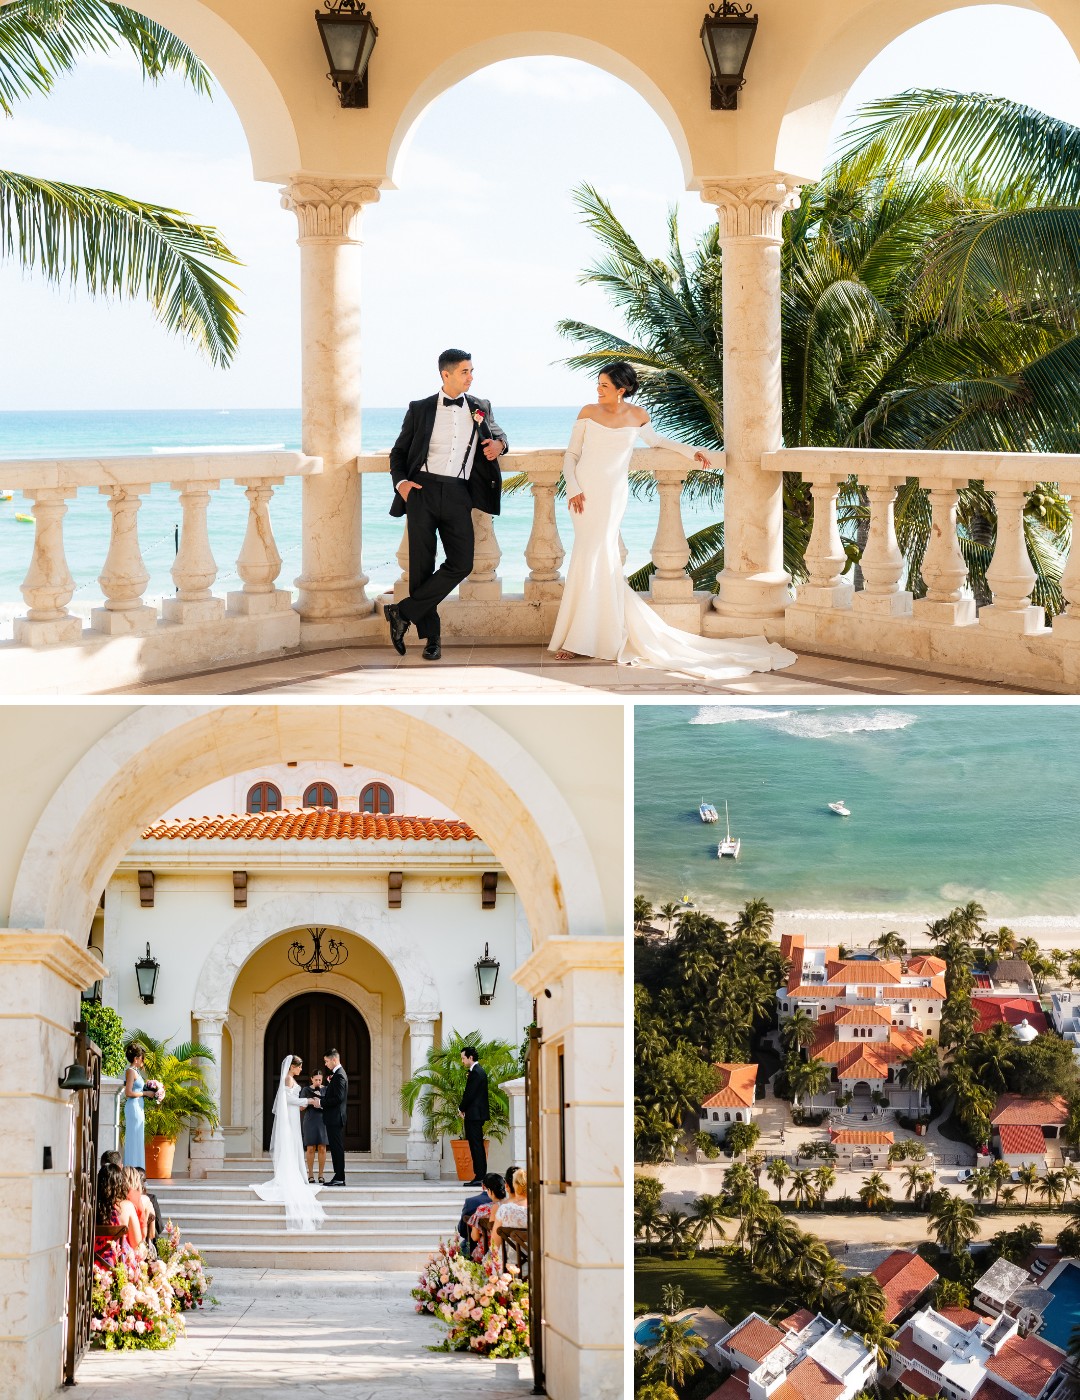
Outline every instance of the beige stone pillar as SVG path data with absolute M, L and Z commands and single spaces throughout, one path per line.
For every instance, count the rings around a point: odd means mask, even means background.
M 512 976 L 536 1001 L 541 1031 L 541 1220 L 546 1386 L 552 1400 L 589 1396 L 591 1400 L 616 1400 L 623 1395 L 623 1209 L 625 1170 L 623 1066 L 623 939 L 584 939 L 559 936 L 544 941 Z
M 223 1029 L 228 1019 L 228 1011 L 207 1011 L 194 1018 L 196 1040 L 212 1053 L 213 1061 L 202 1062 L 209 1093 L 218 1111 L 219 1121 L 221 1114 L 221 1074 Z M 222 1167 L 224 1163 L 224 1134 L 220 1124 L 216 1129 L 201 1128 L 189 1141 L 190 1175 L 192 1179 L 205 1179 L 208 1171 Z
M 379 200 L 378 182 L 350 176 L 339 179 L 299 175 L 282 191 L 282 205 L 297 214 L 301 255 L 302 450 L 323 460 L 323 473 L 303 480 L 303 546 L 301 575 L 297 578 L 298 610 L 309 637 L 342 635 L 342 621 L 371 615 L 374 605 L 366 598 L 361 556 L 361 478 L 355 465 L 361 442 L 361 226 L 363 205 Z
M 782 475 L 762 468 L 762 455 L 782 447 L 781 344 L 781 298 L 780 275 L 783 213 L 797 204 L 799 184 L 791 176 L 773 172 L 765 175 L 704 180 L 702 200 L 717 207 L 723 268 L 722 307 L 724 333 L 723 360 L 725 475 L 725 565 L 712 606 L 735 630 L 758 631 L 781 617 L 789 601 L 789 577 L 783 568 Z
M 59 1090 L 58 1080 L 74 1055 L 73 1024 L 78 1019 L 81 990 L 103 973 L 100 961 L 65 932 L 11 929 L 0 932 L 0 984 L 4 992 L 0 1013 L 0 1058 L 12 1070 L 0 1080 L 0 1140 L 5 1145 L 0 1170 L 0 1202 L 6 1227 L 0 1235 L 0 1377 L 0 1394 L 9 1378 L 16 1377 L 19 1400 L 42 1400 L 53 1395 L 61 1382 L 67 1276 L 73 1134 L 72 1093 Z
M 421 1115 L 419 1111 L 412 1116 L 409 1124 L 406 1147 L 407 1167 L 415 1169 L 420 1169 L 428 1179 L 436 1179 L 440 1176 L 441 1143 L 432 1144 L 425 1139 L 423 1132 Z M 434 1026 L 438 1017 L 437 1013 L 418 1013 L 406 1012 L 404 1020 L 410 1031 L 410 1077 L 418 1072 L 425 1065 L 428 1053 L 434 1043 Z

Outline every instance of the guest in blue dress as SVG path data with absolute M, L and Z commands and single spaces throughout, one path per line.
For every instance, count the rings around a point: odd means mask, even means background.
M 128 1064 L 125 1081 L 125 1099 L 124 1110 L 125 1120 L 124 1165 L 145 1169 L 144 1100 L 145 1095 L 144 1080 L 141 1072 L 144 1066 L 145 1049 L 139 1042 L 132 1042 L 126 1049 Z

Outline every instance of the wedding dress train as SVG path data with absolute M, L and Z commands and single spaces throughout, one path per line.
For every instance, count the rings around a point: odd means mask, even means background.
M 252 1188 L 263 1201 L 284 1206 L 287 1231 L 315 1231 L 326 1217 L 325 1209 L 316 1198 L 317 1187 L 308 1183 L 302 1142 L 299 1101 L 304 1095 L 299 1086 L 286 1084 L 293 1059 L 289 1054 L 282 1063 L 278 1088 L 273 1105 L 274 1120 L 270 1148 L 274 1174 L 271 1182 L 252 1184 Z
M 649 426 L 608 427 L 590 418 L 577 420 L 563 464 L 568 498 L 585 493 L 584 512 L 571 512 L 574 537 L 562 599 L 549 649 L 683 673 L 713 681 L 725 681 L 790 665 L 797 659 L 794 653 L 761 637 L 712 639 L 699 637 L 668 625 L 630 587 L 623 576 L 618 533 L 628 500 L 628 469 L 637 436 L 651 446 L 669 447 L 692 459 L 695 449 L 660 436 Z

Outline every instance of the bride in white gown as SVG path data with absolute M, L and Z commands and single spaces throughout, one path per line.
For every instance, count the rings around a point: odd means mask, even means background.
M 563 469 L 574 534 L 562 599 L 549 647 L 561 660 L 585 656 L 689 674 L 718 682 L 791 665 L 797 658 L 794 653 L 761 637 L 703 638 L 669 626 L 629 586 L 623 577 L 618 534 L 628 499 L 628 474 L 631 455 L 638 437 L 650 446 L 668 447 L 708 468 L 707 454 L 656 434 L 645 411 L 624 402 L 639 387 L 636 373 L 626 361 L 607 365 L 598 376 L 597 403 L 583 408 L 573 430 Z
M 274 1176 L 270 1182 L 255 1184 L 251 1187 L 264 1202 L 284 1205 L 287 1231 L 309 1231 L 317 1230 L 325 1218 L 325 1209 L 315 1197 L 319 1187 L 308 1184 L 300 1123 L 300 1108 L 316 1101 L 306 1098 L 294 1077 L 303 1066 L 298 1057 L 290 1055 L 283 1060 L 280 1071 L 279 1085 L 273 1104 L 274 1122 L 270 1147 Z

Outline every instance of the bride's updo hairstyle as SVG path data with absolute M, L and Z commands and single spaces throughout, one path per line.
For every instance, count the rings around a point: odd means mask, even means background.
M 599 372 L 607 377 L 615 389 L 624 391 L 624 398 L 631 398 L 637 391 L 639 387 L 639 379 L 632 365 L 624 361 L 616 361 L 603 366 Z

